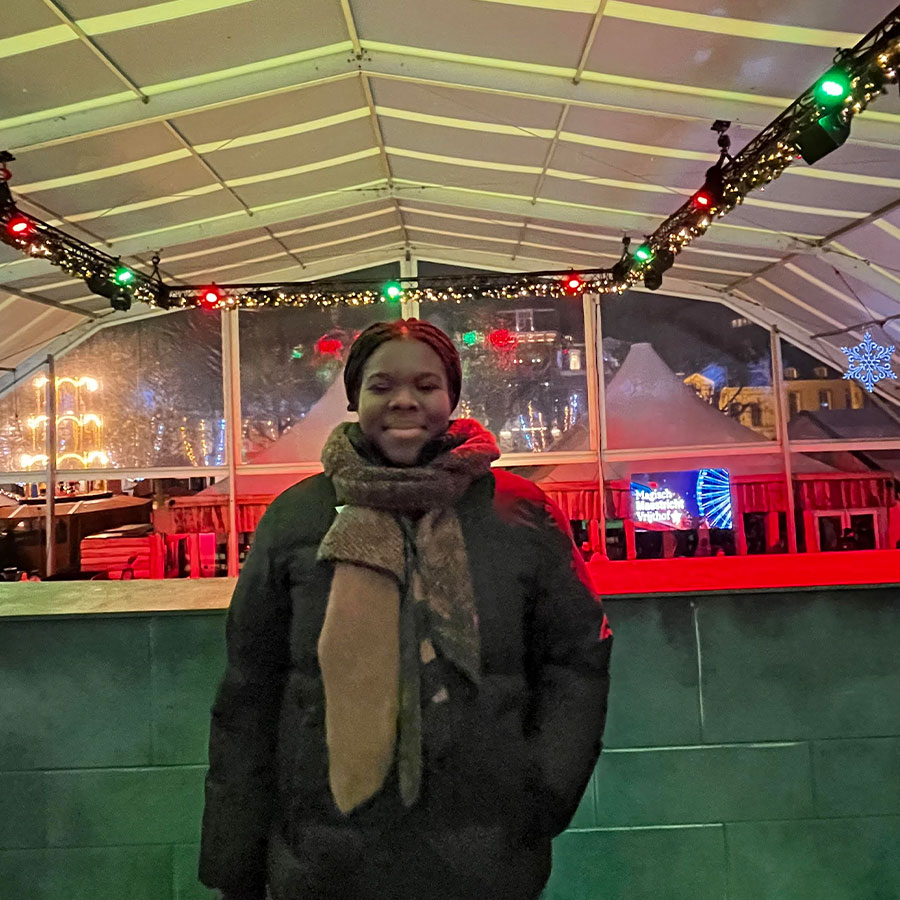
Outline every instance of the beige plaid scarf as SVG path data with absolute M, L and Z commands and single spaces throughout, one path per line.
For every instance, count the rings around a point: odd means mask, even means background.
M 453 507 L 474 480 L 488 473 L 499 452 L 494 436 L 473 419 L 453 421 L 436 455 L 424 464 L 406 468 L 371 463 L 355 449 L 362 436 L 357 423 L 345 423 L 334 429 L 323 450 L 322 462 L 335 487 L 340 512 L 319 547 L 318 558 L 336 563 L 318 653 L 325 693 L 330 788 L 338 809 L 346 814 L 374 795 L 384 784 L 398 744 L 399 789 L 403 804 L 410 807 L 419 796 L 422 772 L 421 739 L 420 664 L 434 657 L 435 647 L 476 685 L 480 682 L 480 646 L 477 616 L 461 527 Z

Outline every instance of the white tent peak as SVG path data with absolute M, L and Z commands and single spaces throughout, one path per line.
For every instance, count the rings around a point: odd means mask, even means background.
M 650 448 L 741 442 L 760 442 L 766 439 L 700 399 L 694 390 L 674 373 L 649 343 L 637 343 L 632 345 L 623 363 L 610 382 L 606 392 L 606 403 L 608 427 L 608 445 L 611 449 Z
M 352 420 L 355 415 L 347 410 L 347 402 L 342 373 L 339 373 L 322 397 L 317 401 L 304 418 L 295 423 L 267 448 L 246 461 L 253 464 L 294 464 L 314 462 L 320 459 L 322 448 L 330 433 L 340 422 Z M 237 482 L 238 494 L 242 496 L 257 495 L 275 496 L 303 478 L 305 474 L 239 474 Z M 229 478 L 224 478 L 200 493 L 227 495 L 229 488 Z

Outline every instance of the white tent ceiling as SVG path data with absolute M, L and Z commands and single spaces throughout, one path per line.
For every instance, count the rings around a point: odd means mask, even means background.
M 166 276 L 184 281 L 306 280 L 400 259 L 408 249 L 418 259 L 508 270 L 610 266 L 618 256 L 622 233 L 648 234 L 702 184 L 704 171 L 716 158 L 712 120 L 731 119 L 733 148 L 739 150 L 828 67 L 837 46 L 850 46 L 893 9 L 893 0 L 725 0 L 713 7 L 695 0 L 247 0 L 15 0 L 0 15 L 0 145 L 15 152 L 13 192 L 23 208 L 136 265 L 160 250 Z M 798 162 L 764 193 L 756 193 L 677 258 L 665 281 L 666 293 L 724 302 L 758 322 L 775 325 L 815 355 L 842 367 L 840 346 L 859 342 L 864 329 L 825 339 L 811 336 L 900 312 L 900 98 L 895 88 L 855 121 L 849 143 L 812 168 Z M 62 272 L 0 246 L 0 366 L 14 367 L 97 326 L 147 312 L 117 313 Z M 900 318 L 874 336 L 900 345 Z M 882 382 L 882 389 L 900 399 L 900 385 Z

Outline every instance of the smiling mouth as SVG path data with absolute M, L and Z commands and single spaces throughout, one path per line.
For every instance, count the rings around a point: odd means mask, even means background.
M 395 437 L 402 438 L 410 438 L 419 437 L 425 430 L 423 426 L 386 426 L 385 432 Z

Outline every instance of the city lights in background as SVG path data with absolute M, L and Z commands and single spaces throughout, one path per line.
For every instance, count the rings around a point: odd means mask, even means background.
M 340 358 L 344 348 L 343 342 L 337 338 L 326 335 L 319 338 L 315 344 L 315 349 L 316 353 L 322 356 L 332 356 Z

